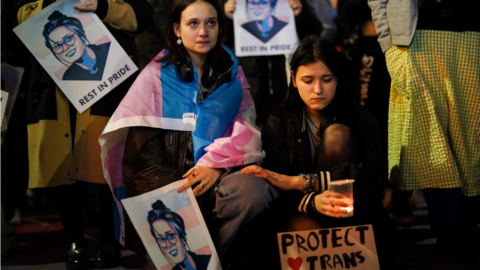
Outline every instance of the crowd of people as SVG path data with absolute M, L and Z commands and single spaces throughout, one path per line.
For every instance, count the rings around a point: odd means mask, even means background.
M 65 264 L 67 269 L 85 269 L 91 267 L 84 233 L 84 199 L 89 189 L 96 188 L 101 212 L 101 234 L 94 263 L 97 269 L 117 266 L 121 259 L 119 241 L 126 249 L 145 254 L 145 248 L 128 216 L 116 223 L 114 201 L 143 194 L 181 179 L 189 179 L 177 192 L 192 188 L 224 269 L 241 269 L 231 249 L 236 246 L 249 247 L 244 253 L 256 259 L 258 269 L 280 269 L 276 233 L 372 224 L 381 269 L 394 269 L 400 248 L 393 222 L 382 202 L 386 188 L 393 189 L 391 206 L 395 223 L 413 217 L 407 202 L 412 190 L 423 190 L 439 254 L 452 260 L 480 266 L 480 246 L 474 241 L 480 219 L 480 52 L 480 22 L 475 13 L 480 4 L 474 1 L 327 0 L 289 0 L 299 41 L 291 55 L 236 57 L 233 20 L 237 0 L 86 0 L 72 7 L 83 12 L 94 12 L 133 61 L 139 66 L 139 70 L 84 112 L 80 113 L 44 69 L 13 36 L 12 29 L 51 4 L 56 0 L 17 0 L 2 2 L 2 35 L 9 36 L 13 42 L 2 41 L 2 61 L 26 67 L 26 73 L 9 127 L 2 145 L 2 154 L 13 158 L 2 162 L 2 247 L 4 229 L 3 220 L 10 220 L 20 202 L 11 195 L 25 193 L 26 185 L 38 196 L 46 196 L 60 215 L 67 239 Z M 104 63 L 90 62 L 106 48 L 86 43 L 86 35 L 77 19 L 56 12 L 51 15 L 43 33 L 46 47 L 68 68 L 63 80 L 74 80 L 103 70 Z M 187 250 L 184 220 L 158 200 L 148 215 L 150 229 L 164 255 L 174 242 L 181 243 L 183 260 L 169 259 L 174 269 L 203 269 L 209 261 Z M 259 39 L 274 36 L 283 22 L 271 14 L 278 0 L 245 0 L 247 7 L 260 10 L 245 27 L 258 31 Z M 329 183 L 344 179 L 354 179 L 354 215 L 349 217 L 342 195 L 329 190 Z M 63 60 L 73 45 L 86 51 L 72 61 Z M 196 113 L 195 126 L 180 124 L 185 113 Z M 29 173 L 14 184 L 8 182 L 19 168 Z M 124 147 L 113 147 L 117 134 L 124 134 Z M 113 192 L 117 185 L 126 186 L 126 192 Z M 148 256 L 147 269 L 156 269 Z M 249 238 L 236 237 L 247 229 Z M 164 237 L 159 230 L 171 232 Z M 19 166 L 5 166 L 15 161 Z

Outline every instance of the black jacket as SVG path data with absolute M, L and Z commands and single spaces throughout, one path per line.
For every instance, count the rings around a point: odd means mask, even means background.
M 387 179 L 386 163 L 382 159 L 377 122 L 371 113 L 363 106 L 355 105 L 353 126 L 351 128 L 356 139 L 356 151 L 359 163 L 346 163 L 335 167 L 330 170 L 331 180 L 350 179 L 355 179 L 354 188 L 354 203 L 355 211 L 363 209 L 381 208 L 384 184 Z M 266 169 L 279 173 L 291 176 L 318 172 L 312 163 L 312 155 L 308 130 L 298 133 L 295 138 L 301 151 L 302 157 L 293 158 L 293 163 L 289 162 L 289 155 L 290 151 L 287 146 L 287 120 L 285 114 L 277 109 L 269 118 L 262 131 L 262 146 L 266 153 L 266 157 L 262 165 Z M 280 197 L 280 201 L 284 210 L 290 213 L 298 213 L 298 206 L 304 195 L 298 191 L 286 191 Z M 304 121 L 302 118 L 295 121 Z

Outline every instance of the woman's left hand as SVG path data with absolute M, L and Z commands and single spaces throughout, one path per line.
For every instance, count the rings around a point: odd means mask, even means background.
M 252 165 L 242 169 L 241 172 L 243 174 L 255 174 L 256 177 L 266 179 L 270 184 L 279 188 L 283 190 L 302 190 L 303 186 L 303 182 L 300 176 L 289 176 L 273 172 L 262 168 L 256 165 Z
M 290 5 L 294 13 L 294 16 L 298 16 L 301 12 L 303 8 L 302 4 L 300 0 L 289 0 Z
M 95 12 L 98 6 L 98 0 L 85 0 L 85 1 L 81 3 L 74 6 L 74 8 L 78 9 L 79 10 L 84 11 Z
M 221 175 L 221 171 L 219 169 L 204 167 L 195 166 L 189 170 L 186 174 L 181 177 L 188 178 L 188 182 L 186 183 L 177 190 L 179 193 L 198 182 L 199 184 L 193 191 L 194 195 L 197 197 L 201 195 L 206 191 L 212 187 Z

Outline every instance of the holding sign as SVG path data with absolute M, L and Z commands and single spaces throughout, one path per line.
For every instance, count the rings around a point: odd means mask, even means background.
M 273 55 L 288 54 L 292 52 L 297 40 L 294 15 L 288 0 L 237 0 L 234 16 L 235 52 L 237 56 Z
M 180 180 L 159 189 L 153 190 L 138 196 L 121 200 L 149 255 L 158 270 L 181 269 L 216 270 L 221 268 L 219 259 L 207 228 L 191 188 L 180 193 L 176 190 L 188 180 Z
M 363 225 L 361 226 L 346 227 L 282 233 L 278 233 L 278 239 L 282 269 L 302 270 L 349 269 L 357 269 L 380 270 L 375 243 L 373 229 L 371 225 Z
M 33 16 L 14 29 L 14 31 L 75 107 L 81 113 L 92 105 L 131 75 L 137 70 L 136 66 L 107 29 L 95 13 L 79 11 L 72 6 L 80 3 L 80 0 L 65 0 L 67 1 L 53 3 Z

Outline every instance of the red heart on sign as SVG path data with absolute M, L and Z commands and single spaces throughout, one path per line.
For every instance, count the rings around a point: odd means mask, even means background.
M 289 257 L 287 261 L 289 265 L 293 270 L 298 270 L 302 264 L 303 262 L 302 258 L 298 257 L 296 259 L 290 258 Z

